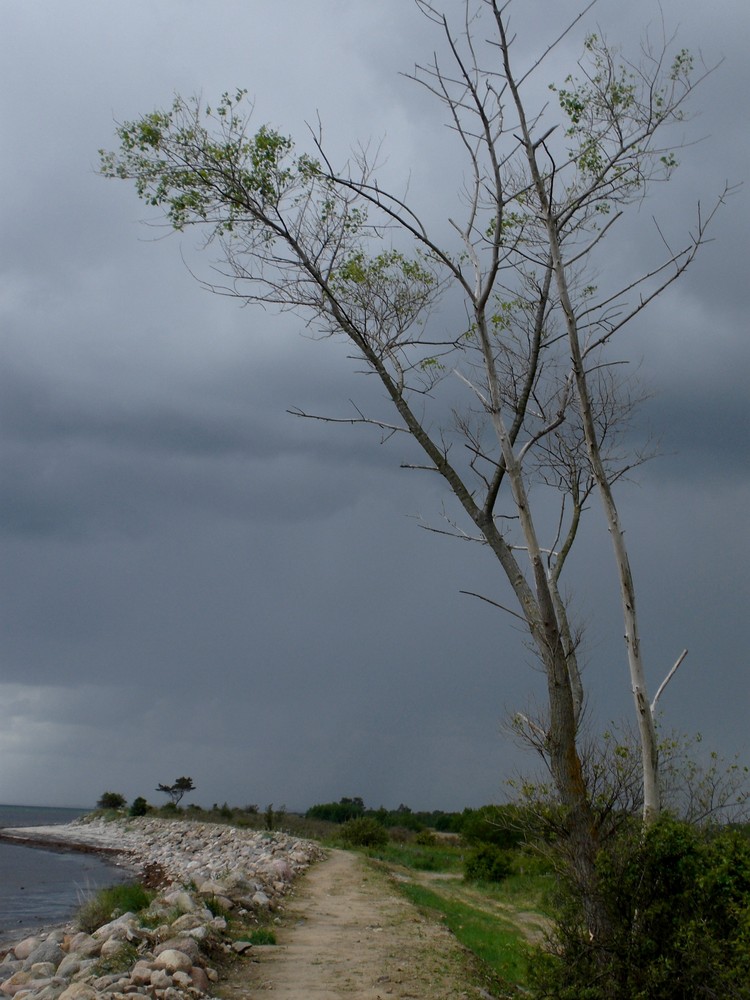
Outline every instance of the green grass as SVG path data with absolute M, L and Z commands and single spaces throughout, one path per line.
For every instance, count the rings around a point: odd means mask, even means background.
M 414 844 L 400 844 L 391 842 L 380 847 L 366 849 L 364 853 L 370 858 L 391 865 L 396 865 L 417 871 L 430 872 L 460 873 L 462 869 L 464 851 L 460 848 L 452 846 L 443 846 L 433 847 Z
M 249 935 L 248 940 L 254 945 L 276 945 L 277 941 L 274 931 L 268 928 L 261 927 L 254 930 Z
M 552 917 L 552 908 L 550 904 L 550 895 L 553 888 L 553 881 L 550 875 L 512 874 L 499 883 L 475 882 L 475 887 L 488 899 L 517 910 L 533 911 L 547 917 Z
M 137 912 L 147 908 L 156 895 L 138 882 L 120 884 L 99 890 L 82 904 L 77 915 L 77 922 L 81 930 L 90 933 L 118 915 L 128 912 Z
M 500 882 L 467 882 L 462 878 L 467 847 L 443 844 L 432 846 L 409 843 L 403 844 L 394 843 L 362 851 L 379 867 L 396 871 L 398 889 L 428 916 L 442 921 L 464 947 L 474 954 L 488 974 L 502 984 L 501 996 L 519 995 L 528 985 L 528 959 L 534 947 L 529 940 L 540 940 L 549 911 L 548 898 L 552 880 L 548 868 L 534 857 L 514 852 L 512 859 L 514 871 Z
M 421 885 L 405 883 L 398 888 L 412 903 L 421 909 L 439 914 L 447 926 L 460 942 L 472 952 L 506 983 L 522 986 L 526 984 L 527 950 L 522 933 L 509 921 L 438 893 Z
M 232 915 L 230 910 L 223 905 L 214 897 L 210 897 L 204 900 L 205 907 L 211 912 L 214 917 L 221 917 L 228 921 L 230 920 Z

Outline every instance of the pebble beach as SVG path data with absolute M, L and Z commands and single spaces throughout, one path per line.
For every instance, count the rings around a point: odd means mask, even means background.
M 267 833 L 213 824 L 144 818 L 79 821 L 63 826 L 4 829 L 3 839 L 42 846 L 102 852 L 157 890 L 156 897 L 144 913 L 122 913 L 103 925 L 83 932 L 73 922 L 0 946 L 0 998 L 13 997 L 19 1000 L 120 1000 L 140 995 L 158 1000 L 193 1000 L 212 995 L 222 957 L 250 952 L 255 945 L 229 934 L 225 914 L 242 916 L 242 927 L 267 924 L 283 912 L 285 898 L 296 878 L 324 854 L 319 845 L 280 833 Z

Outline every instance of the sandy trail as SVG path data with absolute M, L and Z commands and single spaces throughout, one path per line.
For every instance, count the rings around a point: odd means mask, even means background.
M 359 856 L 344 851 L 331 851 L 328 859 L 315 865 L 304 877 L 289 904 L 284 925 L 277 934 L 279 945 L 253 950 L 251 963 L 244 960 L 218 992 L 228 1000 L 249 1000 L 270 995 L 275 1000 L 385 1000 L 392 998 L 422 1000 L 451 1000 L 478 996 L 480 992 L 468 985 L 465 954 L 447 929 L 426 921 L 391 885 L 386 875 L 368 868 Z

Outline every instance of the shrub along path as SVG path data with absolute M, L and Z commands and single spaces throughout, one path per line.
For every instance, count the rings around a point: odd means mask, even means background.
M 472 973 L 468 955 L 445 928 L 427 920 L 399 894 L 385 873 L 371 869 L 359 855 L 332 849 L 327 859 L 313 866 L 301 880 L 288 903 L 283 926 L 277 932 L 278 945 L 252 949 L 250 962 L 242 960 L 218 991 L 227 1000 L 248 1000 L 268 995 L 276 1000 L 388 1000 L 393 997 L 414 1000 L 457 1000 L 487 996 Z

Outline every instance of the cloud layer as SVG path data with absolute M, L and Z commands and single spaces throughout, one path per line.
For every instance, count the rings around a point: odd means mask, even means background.
M 293 809 L 344 795 L 362 795 L 370 805 L 458 808 L 501 797 L 504 779 L 525 761 L 501 731 L 504 716 L 542 693 L 543 686 L 512 620 L 458 592 L 472 589 L 503 599 L 502 581 L 479 549 L 421 531 L 417 519 L 436 521 L 447 498 L 428 476 L 399 469 L 409 446 L 368 432 L 299 420 L 288 409 L 347 414 L 353 397 L 384 406 L 373 386 L 357 376 L 342 344 L 306 338 L 300 321 L 211 296 L 191 278 L 182 257 L 208 272 L 191 239 L 140 225 L 147 212 L 129 188 L 97 177 L 97 149 L 114 145 L 114 123 L 170 102 L 174 91 L 214 98 L 229 87 L 248 86 L 258 117 L 300 137 L 319 111 L 334 155 L 342 159 L 357 139 L 384 139 L 385 177 L 405 188 L 443 231 L 461 185 L 458 155 L 429 96 L 398 75 L 438 45 L 415 7 L 398 0 L 367 6 L 327 0 L 315 4 L 149 0 L 120 5 L 74 0 L 62 6 L 9 1 L 0 9 L 0 123 L 5 140 L 0 160 L 0 410 L 2 587 L 0 801 L 91 805 L 106 787 L 134 798 L 181 774 L 193 775 L 199 802 L 284 802 Z M 691 653 L 665 698 L 666 726 L 696 731 L 723 752 L 747 754 L 748 675 L 746 662 L 748 470 L 746 272 L 747 192 L 739 191 L 720 216 L 711 243 L 684 280 L 638 322 L 625 349 L 654 391 L 637 430 L 658 435 L 663 455 L 623 489 L 623 511 L 636 569 L 652 683 L 657 683 L 685 645 Z M 727 180 L 741 182 L 748 161 L 746 5 L 726 3 L 711 11 L 694 1 L 664 3 L 664 17 L 709 64 L 725 58 L 696 97 L 701 115 L 685 126 L 687 145 L 675 181 L 643 205 L 603 268 L 616 270 L 653 252 L 655 213 L 676 241 L 691 227 L 699 198 L 709 204 Z M 594 511 L 575 568 L 575 589 L 586 623 L 592 713 L 603 722 L 631 711 L 607 536 Z M 643 0 L 626 11 L 604 2 L 596 14 L 611 36 L 636 45 L 653 7 Z M 518 6 L 519 58 L 552 28 Z M 581 38 L 569 38 L 551 68 L 568 71 Z

